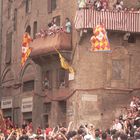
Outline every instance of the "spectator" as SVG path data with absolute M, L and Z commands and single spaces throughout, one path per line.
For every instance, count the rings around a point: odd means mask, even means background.
M 114 125 L 113 124 L 113 129 L 117 129 L 115 130 L 120 131 L 122 130 L 122 124 L 118 121 L 120 120 L 116 119 Z
M 108 0 L 102 0 L 102 11 L 106 11 L 108 8 Z
M 65 19 L 66 23 L 65 24 L 66 32 L 69 33 L 71 32 L 71 23 L 69 19 L 70 18 L 67 18 Z
M 107 138 L 107 134 L 104 132 L 103 131 L 101 138 L 103 139 L 101 140 L 106 140 Z
M 98 12 L 99 11 L 102 9 L 102 4 L 100 0 L 96 0 L 94 3 L 95 8 Z
M 117 1 L 116 6 L 115 4 L 115 8 L 118 12 L 119 11 L 123 10 L 123 1 L 119 1 L 121 2 Z
M 79 9 L 84 8 L 86 7 L 86 3 L 85 0 L 78 0 L 78 5 Z

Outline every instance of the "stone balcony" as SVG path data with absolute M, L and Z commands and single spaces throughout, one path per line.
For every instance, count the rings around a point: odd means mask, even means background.
M 75 27 L 78 31 L 78 29 L 82 29 L 93 28 L 97 26 L 95 25 L 102 24 L 100 23 L 105 24 L 104 25 L 107 30 L 118 31 L 130 32 L 135 33 L 139 33 L 140 31 L 140 11 L 108 11 L 97 11 L 91 8 L 89 9 L 83 9 L 77 10 L 75 18 Z
M 33 41 L 30 45 L 31 49 L 32 47 L 32 52 L 30 56 L 33 58 L 34 57 L 42 56 L 47 55 L 47 54 L 52 52 L 56 52 L 55 47 L 57 50 L 64 51 L 71 51 L 72 47 L 71 42 L 71 35 L 70 33 L 62 32 L 56 32 L 55 34 L 44 36 L 46 37 L 39 37 L 33 40 Z

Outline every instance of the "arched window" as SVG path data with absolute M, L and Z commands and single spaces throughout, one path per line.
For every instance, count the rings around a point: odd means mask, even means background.
M 26 32 L 30 34 L 31 36 L 31 29 L 30 25 L 28 25 L 25 31 Z
M 35 21 L 33 25 L 33 37 L 34 39 L 37 32 L 37 21 Z

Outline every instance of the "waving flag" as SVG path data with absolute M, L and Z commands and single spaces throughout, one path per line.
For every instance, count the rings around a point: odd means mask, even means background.
M 32 40 L 29 34 L 27 32 L 23 35 L 22 48 L 22 56 L 21 65 L 23 66 L 28 58 L 30 54 L 32 49 L 29 47 L 29 45 Z
M 62 68 L 69 71 L 69 73 L 74 74 L 75 73 L 73 68 L 66 60 L 56 48 L 54 46 L 54 48 L 59 55 L 60 63 Z
M 74 68 L 73 70 L 72 66 L 70 66 L 63 56 L 59 53 L 60 63 L 61 63 L 61 67 L 69 71 L 69 72 L 74 74 Z
M 110 47 L 109 42 L 108 40 L 106 31 L 103 25 L 98 25 L 94 28 L 96 29 L 93 29 L 93 34 L 94 34 L 91 38 L 90 40 L 92 45 L 91 50 L 92 51 L 110 51 Z

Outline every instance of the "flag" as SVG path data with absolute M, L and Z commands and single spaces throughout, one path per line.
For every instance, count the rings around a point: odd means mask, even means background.
M 23 66 L 28 58 L 32 50 L 29 46 L 29 45 L 32 40 L 29 34 L 27 32 L 23 35 L 22 46 L 22 56 L 21 65 Z
M 61 66 L 63 68 L 67 70 L 71 73 L 74 73 L 74 70 L 65 59 L 61 54 L 57 51 L 59 55 Z
M 91 50 L 92 51 L 110 51 L 110 46 L 107 35 L 106 31 L 103 25 L 98 25 L 94 28 L 96 29 L 93 29 L 93 34 L 94 34 L 91 38 L 90 40 L 92 45 Z

